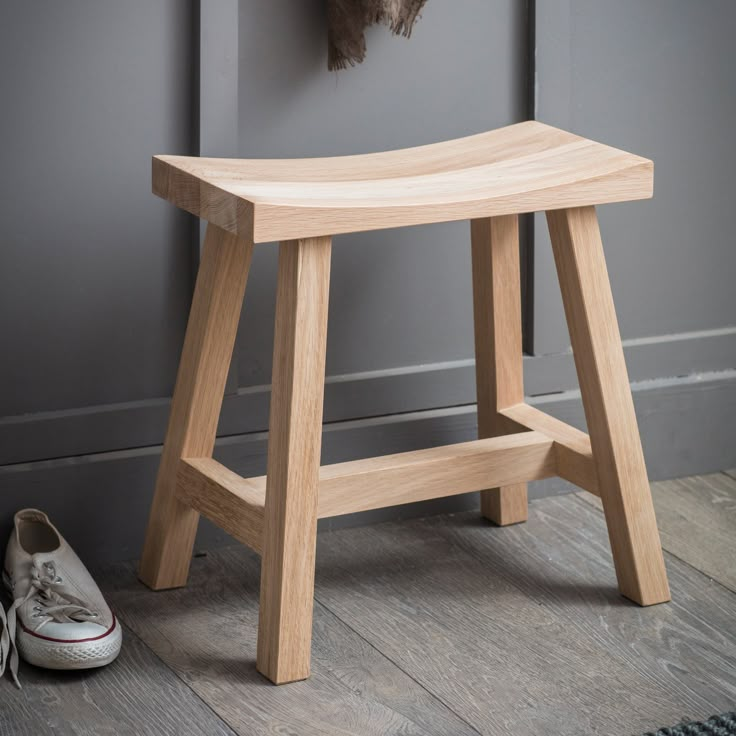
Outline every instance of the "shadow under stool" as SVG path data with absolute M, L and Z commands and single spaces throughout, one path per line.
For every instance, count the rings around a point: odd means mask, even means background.
M 501 526 L 527 520 L 527 481 L 559 475 L 602 499 L 620 592 L 641 606 L 669 601 L 669 589 L 594 205 L 652 197 L 653 162 L 533 121 L 461 139 L 404 150 L 334 158 L 282 160 L 240 160 L 157 155 L 153 161 L 153 192 L 209 223 L 186 334 L 140 569 L 140 578 L 154 590 L 186 585 L 199 513 L 262 555 L 257 669 L 277 685 L 309 676 L 317 522 L 319 518 L 480 490 L 482 515 Z M 331 239 L 334 234 L 470 219 L 479 439 L 471 442 L 320 467 Z M 267 469 L 266 477 L 242 478 L 212 459 L 217 426 L 254 244 L 280 240 Z M 523 392 L 518 214 L 545 210 L 589 432 L 582 432 L 526 404 Z

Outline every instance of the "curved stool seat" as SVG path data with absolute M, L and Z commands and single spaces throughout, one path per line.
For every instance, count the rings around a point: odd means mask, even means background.
M 534 121 L 530 121 L 455 140 L 413 148 L 354 156 L 307 159 L 224 159 L 158 155 L 154 160 L 154 192 L 178 206 L 229 231 L 262 242 L 517 213 L 648 198 L 652 196 L 653 166 L 651 161 Z
M 527 482 L 557 475 L 601 498 L 621 594 L 644 606 L 668 601 L 670 595 L 595 208 L 597 204 L 646 198 L 652 195 L 653 167 L 651 161 L 536 122 L 527 122 L 474 136 L 405 150 L 324 159 L 250 160 L 157 156 L 153 163 L 153 192 L 209 222 L 200 264 L 140 566 L 140 578 L 154 590 L 185 585 L 200 513 L 262 556 L 256 667 L 277 685 L 309 676 L 317 526 L 317 519 L 479 490 L 481 515 L 498 526 L 527 520 Z M 478 440 L 322 466 L 321 449 L 332 237 L 337 233 L 468 219 L 473 291 L 455 296 L 473 302 Z M 278 263 L 267 462 L 265 475 L 243 478 L 213 458 L 218 421 L 255 243 L 280 239 Z M 587 434 L 525 403 L 523 383 L 519 213 L 545 210 L 588 427 Z

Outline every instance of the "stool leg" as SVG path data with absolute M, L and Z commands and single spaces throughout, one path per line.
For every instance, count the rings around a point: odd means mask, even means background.
M 478 426 L 479 438 L 487 438 L 506 434 L 516 430 L 498 411 L 524 401 L 523 389 L 520 274 L 518 216 L 512 215 L 471 220 L 471 239 Z M 525 482 L 481 491 L 481 514 L 499 526 L 527 521 L 527 487 Z
M 634 408 L 595 209 L 585 207 L 548 212 L 547 217 L 598 479 L 620 592 L 642 606 L 660 603 L 671 599 Z
M 139 571 L 140 579 L 154 590 L 186 585 L 199 514 L 176 499 L 177 469 L 182 457 L 211 457 L 228 370 L 232 354 L 252 253 L 252 244 L 209 223 L 207 231 L 174 392 L 167 431 Z
M 312 238 L 280 244 L 268 455 L 257 657 L 257 669 L 277 685 L 309 677 L 313 603 L 319 473 L 320 463 L 331 243 L 330 238 Z

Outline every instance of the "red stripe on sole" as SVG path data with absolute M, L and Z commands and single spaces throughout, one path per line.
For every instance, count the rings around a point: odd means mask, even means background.
M 22 621 L 19 622 L 24 632 L 39 639 L 56 643 L 69 644 L 81 643 L 99 640 L 104 638 L 110 634 L 116 627 L 117 623 L 115 615 L 113 613 L 113 622 L 109 629 L 104 633 L 95 637 L 91 637 L 83 639 L 70 640 L 48 637 L 30 630 L 24 625 Z

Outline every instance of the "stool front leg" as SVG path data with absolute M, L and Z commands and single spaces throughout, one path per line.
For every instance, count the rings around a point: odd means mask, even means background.
M 312 625 L 318 495 L 322 423 L 331 245 L 329 237 L 282 242 L 279 252 L 278 277 L 264 526 L 257 661 L 258 670 L 277 685 L 309 677 Z
M 188 457 L 211 457 L 228 370 L 232 355 L 253 248 L 252 243 L 209 224 L 207 230 L 170 412 L 169 420 L 139 571 L 140 579 L 154 590 L 186 585 L 199 514 L 176 498 L 177 475 L 180 459 Z
M 599 490 L 604 509 L 620 592 L 642 606 L 669 601 L 670 595 L 645 464 L 604 255 L 595 207 L 548 211 L 547 217 L 597 474 Z
M 499 412 L 503 409 L 524 402 L 523 385 L 519 234 L 517 215 L 477 219 L 471 222 L 471 239 L 478 428 L 479 438 L 483 439 L 502 435 L 517 431 L 517 427 Z M 484 517 L 499 525 L 507 525 L 526 521 L 528 511 L 526 482 L 481 491 L 481 511 Z

